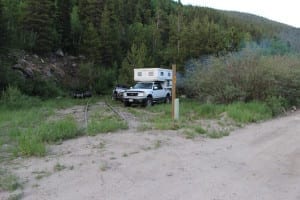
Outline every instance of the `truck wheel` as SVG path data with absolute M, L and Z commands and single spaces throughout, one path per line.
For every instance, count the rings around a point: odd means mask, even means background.
M 165 99 L 165 103 L 168 104 L 170 104 L 171 100 L 170 95 L 167 95 Z
M 124 101 L 124 106 L 127 107 L 131 105 L 131 103 Z
M 117 93 L 113 93 L 112 95 L 112 99 L 113 101 L 117 100 Z
M 149 107 L 152 106 L 153 102 L 152 97 L 147 97 L 146 104 L 145 102 L 145 107 Z

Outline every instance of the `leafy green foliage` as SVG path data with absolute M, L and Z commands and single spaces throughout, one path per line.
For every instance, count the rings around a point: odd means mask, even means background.
M 10 86 L 5 90 L 7 91 L 2 92 L 2 95 L 0 101 L 3 104 L 1 105 L 11 109 L 15 109 L 26 108 L 38 105 L 41 103 L 39 99 L 37 98 L 27 96 L 22 94 L 20 90 L 19 89 L 15 87 Z
M 298 105 L 299 101 L 300 91 L 299 73 L 300 59 L 294 56 L 288 55 L 278 55 L 272 56 L 270 55 L 262 49 L 256 49 L 246 48 L 241 52 L 219 57 L 211 57 L 205 62 L 198 61 L 192 65 L 195 66 L 186 75 L 185 86 L 185 90 L 189 96 L 196 97 L 203 101 L 207 101 L 221 103 L 230 103 L 236 101 L 251 101 L 255 100 L 264 101 L 271 97 L 280 98 L 284 98 L 288 105 Z
M 0 37 L 1 41 L 0 46 L 10 49 L 25 49 L 37 54 L 47 54 L 61 48 L 66 55 L 74 54 L 83 55 L 88 59 L 81 65 L 88 65 L 93 73 L 100 76 L 101 81 L 86 84 L 79 87 L 95 87 L 98 93 L 104 93 L 99 90 L 111 88 L 116 82 L 131 84 L 132 80 L 132 69 L 138 67 L 163 67 L 170 66 L 170 63 L 177 63 L 178 70 L 184 73 L 184 65 L 187 60 L 207 55 L 223 56 L 231 52 L 237 52 L 248 42 L 255 42 L 267 45 L 269 49 L 268 55 L 284 55 L 296 49 L 295 45 L 298 41 L 298 30 L 268 21 L 260 17 L 232 12 L 225 12 L 203 7 L 184 6 L 179 2 L 168 0 L 133 0 L 125 2 L 121 0 L 108 1 L 102 0 L 79 0 L 75 1 L 67 0 L 54 1 L 50 0 L 41 1 L 33 0 L 21 1 L 13 0 L 0 0 Z M 246 62 L 240 62 L 237 57 L 235 63 L 245 65 L 243 70 L 248 71 L 249 75 L 241 77 L 244 81 L 238 86 L 231 80 L 240 78 L 238 77 L 229 77 L 225 80 L 221 79 L 213 87 L 207 88 L 215 92 L 225 85 L 223 95 L 219 91 L 212 97 L 212 101 L 232 102 L 237 99 L 246 98 L 246 100 L 267 98 L 265 93 L 259 93 L 256 85 L 250 85 L 257 79 L 256 74 L 265 73 L 265 68 L 248 68 L 248 65 L 255 65 L 255 59 L 250 58 L 244 57 Z M 29 94 L 51 97 L 60 92 L 55 90 L 56 82 L 43 80 L 19 80 L 25 84 L 17 84 L 19 88 Z M 0 88 L 4 90 L 9 84 L 14 85 L 16 79 L 10 72 L 9 66 L 13 65 L 6 66 L 1 58 L 0 63 Z M 217 73 L 221 76 L 229 71 L 217 65 L 222 65 L 222 61 L 217 59 L 211 72 Z M 293 92 L 283 94 L 291 100 Z M 296 83 L 284 86 L 297 89 Z M 201 82 L 209 85 L 209 76 Z M 78 81 L 76 88 L 83 81 Z M 30 89 L 19 87 L 25 85 Z M 252 59 L 252 64 L 247 63 Z M 233 70 L 241 70 L 234 67 Z M 73 85 L 72 79 L 69 85 Z M 269 41 L 265 42 L 266 37 Z

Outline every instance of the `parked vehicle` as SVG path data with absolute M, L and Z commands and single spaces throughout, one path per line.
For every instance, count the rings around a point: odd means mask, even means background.
M 114 88 L 112 94 L 112 100 L 121 100 L 123 99 L 123 95 L 124 91 L 125 91 L 130 88 L 125 85 L 117 84 Z
M 73 98 L 88 98 L 92 97 L 92 92 L 88 90 L 85 91 L 79 90 L 75 91 L 72 93 Z
M 169 103 L 171 99 L 172 75 L 172 70 L 167 69 L 155 68 L 142 68 L 140 69 L 134 69 L 134 80 L 137 82 L 135 86 L 123 92 L 123 101 L 125 106 L 129 106 L 133 104 L 139 104 L 145 106 L 150 106 L 156 103 L 164 102 Z

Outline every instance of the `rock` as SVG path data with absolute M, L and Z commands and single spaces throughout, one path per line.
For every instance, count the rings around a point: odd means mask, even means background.
M 34 75 L 34 74 L 31 68 L 29 67 L 24 67 L 20 64 L 17 64 L 13 66 L 12 69 L 20 71 L 24 76 L 28 78 L 32 78 Z
M 64 57 L 64 54 L 62 50 L 60 49 L 59 49 L 54 53 L 58 56 Z
M 28 67 L 27 66 L 24 70 L 27 76 L 31 78 L 34 76 L 34 73 L 32 69 Z
M 77 60 L 77 57 L 73 56 L 68 56 L 68 59 L 71 60 Z
M 81 60 L 85 60 L 87 58 L 83 55 L 79 55 L 79 59 Z
M 20 61 L 19 59 L 19 64 L 25 67 L 29 66 L 30 64 L 27 60 L 23 59 L 21 59 Z

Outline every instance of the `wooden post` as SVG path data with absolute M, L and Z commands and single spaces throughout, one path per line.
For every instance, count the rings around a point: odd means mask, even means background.
M 176 66 L 174 63 L 172 66 L 172 118 L 174 121 L 175 117 L 175 107 L 176 91 Z

